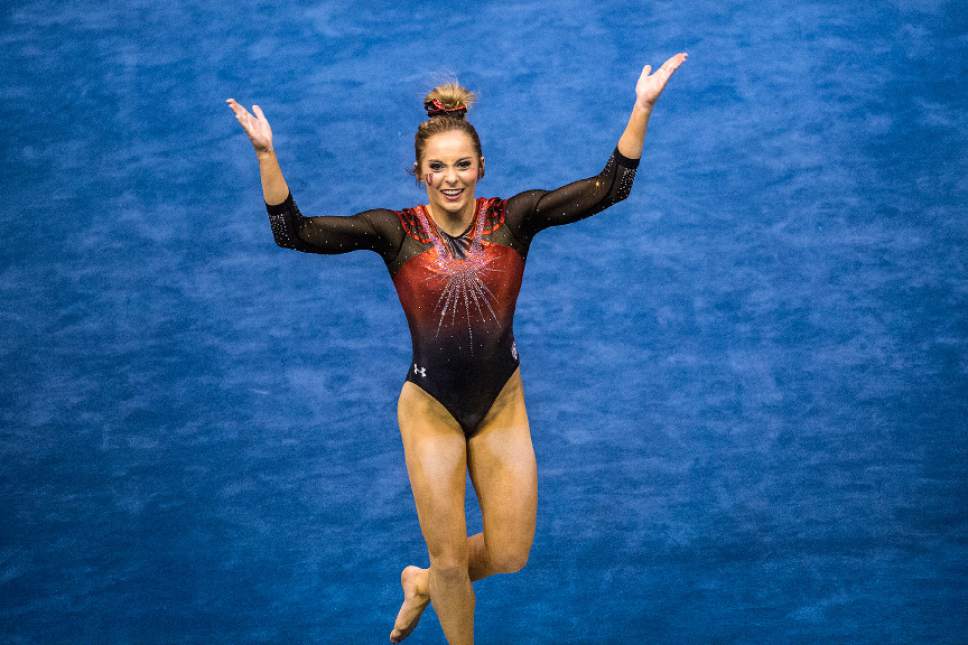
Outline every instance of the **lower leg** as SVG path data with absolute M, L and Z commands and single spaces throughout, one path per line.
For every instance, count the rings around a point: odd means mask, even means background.
M 428 578 L 428 583 L 430 599 L 449 645 L 472 645 L 474 641 L 474 612 L 476 600 L 467 570 L 463 567 L 441 568 L 431 563 Z

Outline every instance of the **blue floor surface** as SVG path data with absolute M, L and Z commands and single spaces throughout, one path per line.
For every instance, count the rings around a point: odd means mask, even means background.
M 552 188 L 599 172 L 626 124 L 639 71 L 683 50 L 690 54 L 654 110 L 639 172 L 629 199 L 588 220 L 540 233 L 531 249 L 515 325 L 539 473 L 538 531 L 526 568 L 475 583 L 477 643 L 965 643 L 968 630 L 968 514 L 966 510 L 968 403 L 968 113 L 964 108 L 968 14 L 961 3 L 938 0 L 866 2 L 414 2 L 210 3 L 115 1 L 97 3 L 19 2 L 0 10 L 3 232 L 0 260 L 0 643 L 385 643 L 400 602 L 399 571 L 408 562 L 427 564 L 394 414 L 411 353 L 406 321 L 380 257 L 371 252 L 322 257 L 278 248 L 268 228 L 254 155 L 224 98 L 264 107 L 287 180 L 305 214 L 348 214 L 374 207 L 400 209 L 426 200 L 407 173 L 423 95 L 451 73 L 480 96 L 469 116 L 481 134 L 488 171 L 477 195 L 507 197 L 530 188 Z M 408 644 L 445 643 L 437 617 L 429 609 Z M 480 531 L 478 504 L 468 488 L 468 527 Z

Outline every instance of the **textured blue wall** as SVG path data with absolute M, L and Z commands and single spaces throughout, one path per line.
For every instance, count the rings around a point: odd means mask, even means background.
M 408 561 L 427 566 L 394 415 L 411 350 L 405 320 L 380 257 L 364 252 L 324 257 L 285 251 L 272 243 L 250 145 L 223 100 L 263 106 L 292 192 L 308 215 L 411 206 L 425 198 L 406 174 L 424 93 L 451 72 L 481 96 L 470 116 L 481 132 L 489 169 L 477 195 L 506 197 L 529 188 L 552 188 L 598 172 L 624 128 L 639 71 L 681 50 L 690 54 L 656 107 L 632 197 L 594 218 L 539 234 L 532 248 L 515 326 L 539 467 L 539 514 L 535 546 L 524 571 L 476 583 L 479 643 L 964 642 L 968 530 L 966 513 L 968 117 L 964 109 L 967 13 L 960 2 L 582 2 L 370 3 L 175 2 L 17 3 L 0 11 L 3 234 L 0 263 L 0 641 L 27 642 L 385 642 L 400 602 L 399 571 Z M 411 642 L 444 643 L 436 616 L 428 610 Z M 469 527 L 481 529 L 476 501 L 468 494 Z

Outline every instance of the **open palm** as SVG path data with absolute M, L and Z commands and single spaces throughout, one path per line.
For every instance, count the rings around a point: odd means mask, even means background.
M 645 66 L 635 88 L 637 105 L 644 107 L 651 107 L 656 102 L 671 76 L 689 56 L 684 52 L 680 52 L 669 58 L 655 73 L 650 75 L 651 65 Z
M 268 121 L 259 105 L 253 104 L 254 115 L 230 97 L 226 102 L 235 114 L 236 118 L 244 129 L 257 153 L 270 151 L 272 147 L 272 132 Z

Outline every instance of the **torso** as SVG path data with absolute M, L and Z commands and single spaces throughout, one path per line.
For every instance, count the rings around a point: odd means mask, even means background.
M 505 242 L 508 234 L 504 225 L 503 199 L 479 197 L 475 202 L 474 216 L 464 235 L 453 237 L 440 230 L 430 215 L 429 208 L 422 205 L 401 213 L 401 221 L 409 237 L 420 245 L 420 250 L 409 257 L 391 275 L 408 321 L 413 341 L 413 358 L 406 378 L 438 400 L 461 424 L 468 435 L 473 432 L 519 364 L 513 333 L 513 318 L 524 269 L 524 257 Z

